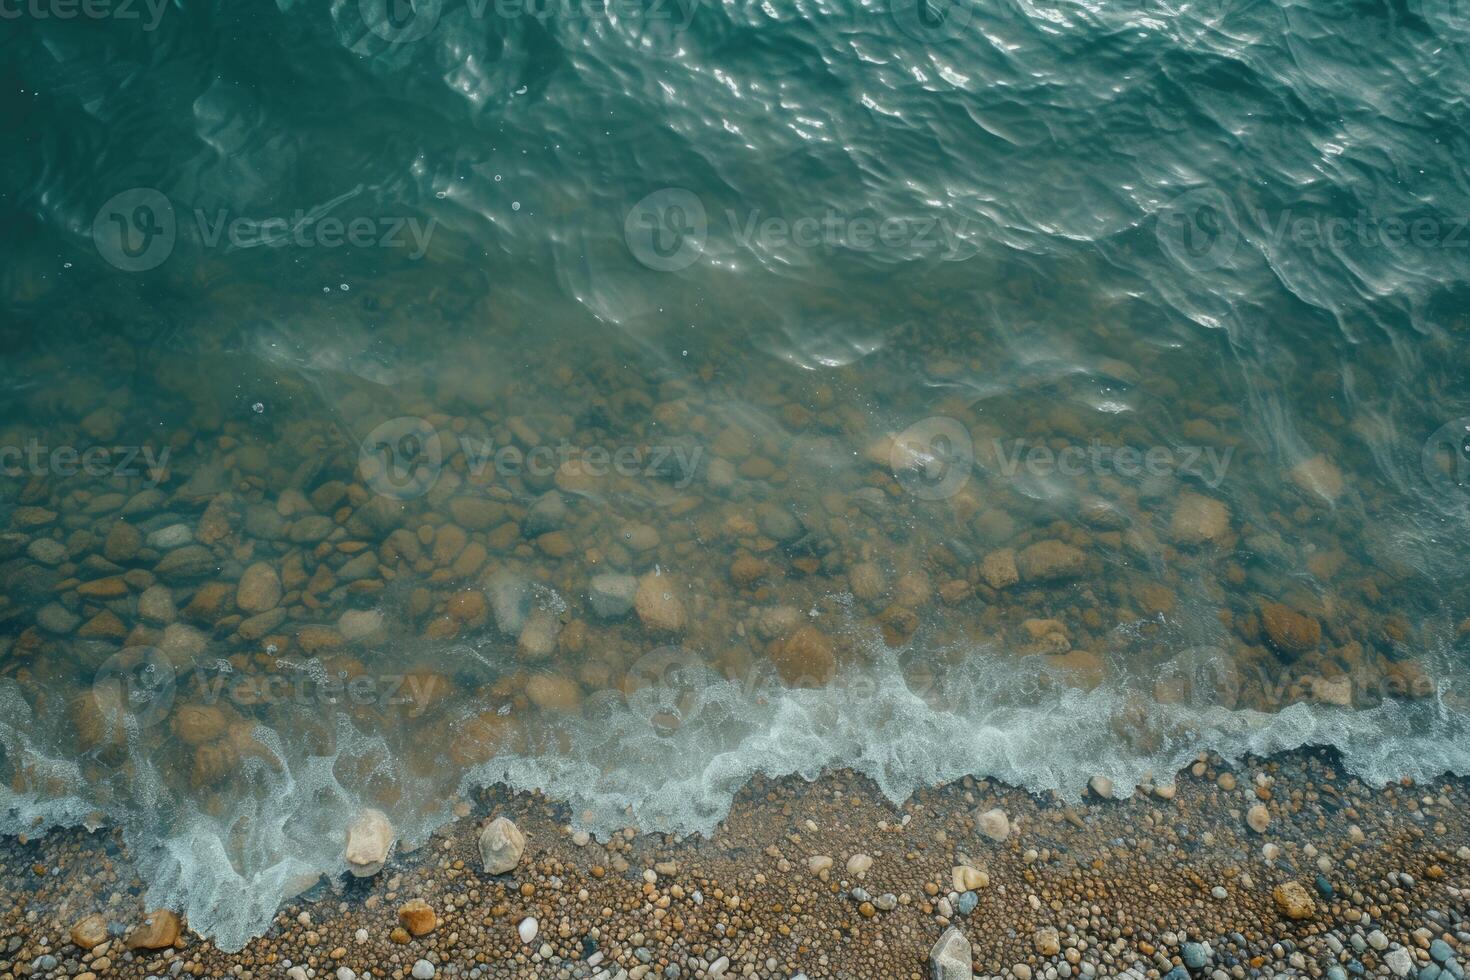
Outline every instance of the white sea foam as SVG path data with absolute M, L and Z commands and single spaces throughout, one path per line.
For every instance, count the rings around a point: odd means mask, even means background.
M 1027 658 L 975 656 L 946 672 L 921 694 L 906 682 L 896 653 L 883 653 L 870 667 L 821 690 L 787 690 L 758 679 L 744 683 L 685 673 L 631 695 L 592 698 L 582 714 L 556 723 L 561 750 L 502 755 L 464 774 L 415 775 L 389 733 L 361 734 L 340 715 L 331 754 L 314 756 L 265 730 L 256 735 L 276 758 L 247 761 L 230 787 L 228 812 L 216 814 L 170 786 L 156 762 L 134 749 L 132 780 L 86 778 L 75 761 L 46 755 L 46 739 L 12 681 L 0 685 L 0 740 L 8 760 L 29 759 L 55 792 L 48 795 L 0 788 L 0 830 L 10 834 L 81 824 L 98 811 L 121 828 L 148 886 L 147 903 L 181 909 L 193 926 L 227 952 L 266 930 L 278 905 L 320 875 L 342 875 L 345 827 L 364 804 L 386 808 L 402 841 L 414 845 L 447 820 L 454 797 L 497 782 L 568 802 L 576 825 L 603 836 L 628 825 L 680 834 L 709 833 L 728 811 L 735 793 L 754 775 L 811 777 L 843 767 L 868 776 L 895 803 L 917 790 L 973 773 L 1076 800 L 1094 773 L 1109 776 L 1120 793 L 1151 778 L 1167 779 L 1207 748 L 1233 759 L 1315 745 L 1337 747 L 1347 768 L 1370 784 L 1470 771 L 1470 726 L 1459 692 L 1447 689 L 1413 702 L 1389 701 L 1365 710 L 1299 703 L 1273 713 L 1203 703 L 1197 698 L 1162 705 L 1110 684 L 1089 691 L 1060 685 Z M 672 703 L 684 720 L 677 726 L 649 722 Z M 395 803 L 381 800 L 385 780 L 403 787 Z

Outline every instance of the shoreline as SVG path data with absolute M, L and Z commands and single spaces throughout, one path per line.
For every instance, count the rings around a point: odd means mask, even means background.
M 1174 787 L 1115 801 L 1092 792 L 1080 806 L 973 777 L 916 794 L 895 808 L 865 779 L 847 772 L 749 781 L 713 837 L 682 839 L 626 831 L 603 843 L 570 833 L 566 807 L 532 795 L 485 789 L 458 819 L 372 877 L 326 880 L 278 909 L 272 929 L 232 955 L 159 915 L 150 921 L 115 831 L 66 830 L 0 843 L 0 880 L 10 897 L 1 918 L 0 980 L 22 977 L 273 976 L 350 978 L 423 976 L 510 977 L 692 977 L 929 978 L 930 951 L 951 925 L 967 938 L 976 975 L 1032 980 L 1077 976 L 1330 976 L 1380 975 L 1453 980 L 1470 947 L 1470 778 L 1371 789 L 1345 774 L 1332 750 L 1300 750 L 1230 768 L 1213 756 L 1181 772 Z M 528 839 L 525 852 L 509 874 L 485 875 L 476 841 L 483 825 L 498 815 L 511 818 Z M 67 937 L 91 915 L 107 939 L 86 953 Z

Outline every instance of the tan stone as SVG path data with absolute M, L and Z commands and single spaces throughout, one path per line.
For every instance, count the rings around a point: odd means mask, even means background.
M 127 628 L 117 616 L 109 610 L 104 609 L 89 621 L 81 626 L 77 635 L 86 638 L 119 640 L 127 637 Z
M 117 521 L 109 531 L 104 544 L 104 555 L 109 561 L 124 562 L 132 559 L 142 547 L 143 538 L 140 532 L 132 525 L 124 521 Z
M 1013 549 L 1002 549 L 986 555 L 981 564 L 981 575 L 992 589 L 1002 589 L 1017 583 L 1020 577 L 1016 562 L 1016 555 Z
M 1172 515 L 1170 525 L 1170 537 L 1178 544 L 1195 546 L 1210 543 L 1219 543 L 1230 531 L 1230 517 L 1228 509 L 1222 501 L 1191 492 L 1184 492 L 1179 498 Z
M 1016 556 L 1016 563 L 1021 578 L 1027 581 L 1061 581 L 1081 575 L 1087 559 L 1081 551 L 1059 540 L 1045 540 L 1029 546 Z
M 199 622 L 213 623 L 232 609 L 233 605 L 226 605 L 233 591 L 228 583 L 212 582 L 201 586 L 186 605 L 183 611 L 184 617 Z
M 545 710 L 569 712 L 577 710 L 581 701 L 580 686 L 571 679 L 540 674 L 535 674 L 527 679 L 525 686 L 526 696 L 535 705 Z
M 393 829 L 386 815 L 375 809 L 365 809 L 348 828 L 344 857 L 349 869 L 355 877 L 366 877 L 374 875 L 385 865 L 395 837 Z
M 866 602 L 873 602 L 881 598 L 886 590 L 886 581 L 883 572 L 875 563 L 863 562 L 854 565 L 848 572 L 849 585 L 855 597 Z
M 282 585 L 279 575 L 271 565 L 265 562 L 256 562 L 247 567 L 242 574 L 237 587 L 236 596 L 236 605 L 243 611 L 254 613 L 263 613 L 275 608 L 282 598 Z
M 110 577 L 83 583 L 77 587 L 77 592 L 81 595 L 93 598 L 116 598 L 128 594 L 128 588 L 125 580 L 119 576 Z
M 483 593 L 476 589 L 467 589 L 454 593 L 446 603 L 446 613 L 454 620 L 478 625 L 486 621 L 488 613 L 488 605 Z
M 1297 463 L 1289 472 L 1289 476 L 1293 483 L 1304 492 L 1316 497 L 1327 503 L 1334 503 L 1344 490 L 1344 479 L 1339 468 L 1324 456 L 1319 454 Z
M 767 573 L 767 566 L 765 562 L 749 554 L 741 554 L 732 563 L 730 570 L 730 578 L 735 585 L 743 587 L 750 585 L 761 579 Z
M 971 891 L 987 887 L 989 883 L 988 873 L 967 865 L 957 865 L 952 868 L 952 884 L 955 891 L 962 892 Z
M 84 950 L 90 950 L 107 941 L 108 937 L 107 921 L 102 915 L 94 913 L 79 920 L 71 927 L 70 938 L 73 944 Z
M 511 820 L 502 816 L 496 818 L 483 829 L 478 841 L 484 870 L 491 875 L 503 874 L 512 871 L 519 864 L 526 846 L 526 838 Z
M 1010 824 L 1006 812 L 999 808 L 993 808 L 977 815 L 976 819 L 978 832 L 992 841 L 998 843 L 1002 843 L 1007 840 L 1010 834 Z
M 1021 625 L 1021 637 L 1022 641 L 1019 652 L 1023 654 L 1040 654 L 1057 655 L 1067 653 L 1071 648 L 1070 637 L 1065 625 L 1056 620 L 1046 619 L 1026 619 Z
M 1278 885 L 1273 889 L 1273 899 L 1279 911 L 1290 920 L 1301 920 L 1311 918 L 1315 911 L 1313 899 L 1305 887 L 1294 879 Z
M 170 910 L 157 910 L 150 913 L 133 931 L 127 939 L 127 947 L 134 950 L 159 950 L 172 946 L 179 938 L 181 926 L 178 916 Z
M 547 532 L 537 537 L 536 542 L 539 549 L 549 557 L 562 558 L 572 553 L 575 547 L 570 537 L 564 532 L 559 530 Z
M 776 643 L 772 655 L 772 660 L 782 681 L 792 686 L 822 686 L 829 682 L 835 673 L 836 661 L 830 639 L 818 628 L 808 625 L 798 630 L 783 642 Z
M 1296 611 L 1281 603 L 1263 603 L 1260 608 L 1263 626 L 1272 645 L 1283 653 L 1298 654 L 1317 648 L 1321 638 L 1321 626 L 1317 620 Z
M 403 904 L 398 910 L 398 919 L 402 926 L 415 937 L 423 936 L 433 931 L 437 925 L 437 917 L 433 908 L 427 903 L 421 899 L 413 899 Z
M 212 705 L 184 704 L 175 711 L 172 721 L 173 729 L 180 739 L 190 745 L 200 745 L 218 738 L 225 731 L 226 721 L 224 713 L 219 707 Z
M 658 632 L 680 632 L 686 627 L 687 615 L 678 595 L 679 588 L 672 577 L 649 572 L 640 578 L 634 601 L 636 613 L 645 628 Z

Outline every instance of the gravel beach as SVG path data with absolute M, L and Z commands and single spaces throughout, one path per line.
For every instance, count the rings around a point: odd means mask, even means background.
M 237 954 L 222 953 L 166 910 L 148 910 L 125 854 L 109 830 L 62 832 L 3 844 L 0 977 L 334 977 L 582 977 L 943 978 L 996 976 L 1027 980 L 1071 976 L 1212 977 L 1282 976 L 1460 978 L 1470 947 L 1470 784 L 1461 778 L 1372 789 L 1345 774 L 1332 753 L 1304 752 L 1232 766 L 1206 757 L 1174 778 L 1120 800 L 1101 779 L 1077 805 L 968 777 L 892 806 L 867 781 L 848 773 L 750 783 L 714 837 L 676 840 L 631 829 L 604 842 L 570 832 L 565 809 L 538 797 L 488 791 L 458 808 L 466 815 L 411 852 L 399 847 L 375 874 L 324 880 L 279 910 L 272 928 Z M 516 860 L 509 873 L 487 874 L 486 826 L 498 818 L 496 859 Z

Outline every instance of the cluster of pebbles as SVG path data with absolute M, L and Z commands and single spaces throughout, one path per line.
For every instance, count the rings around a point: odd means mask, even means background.
M 160 654 L 180 676 L 216 664 L 265 686 L 311 661 L 340 682 L 405 673 L 419 680 L 407 711 L 358 710 L 369 723 L 453 728 L 438 765 L 482 763 L 529 718 L 577 711 L 590 694 L 636 687 L 641 657 L 673 644 L 730 678 L 771 671 L 786 685 L 823 685 L 879 641 L 893 649 L 967 649 L 1032 659 L 1062 683 L 1093 688 L 1121 666 L 1150 678 L 1159 658 L 1205 642 L 1238 670 L 1207 697 L 1273 711 L 1300 700 L 1359 707 L 1434 693 L 1436 680 L 1414 654 L 1427 640 L 1403 596 L 1422 593 L 1412 569 L 1358 560 L 1347 545 L 1363 530 L 1359 499 L 1332 461 L 1317 455 L 1280 474 L 1269 498 L 1244 482 L 1212 488 L 1173 473 L 1132 481 L 1107 471 L 1082 475 L 1066 496 L 1040 501 L 1004 470 L 1003 436 L 1072 444 L 1098 435 L 1074 409 L 1054 406 L 1007 433 L 1004 412 L 956 402 L 928 406 L 965 427 L 973 455 L 972 476 L 936 500 L 926 490 L 934 442 L 924 424 L 903 429 L 863 408 L 855 379 L 722 378 L 712 365 L 685 379 L 651 380 L 598 360 L 582 372 L 548 359 L 557 402 L 528 382 L 477 388 L 458 370 L 419 396 L 350 390 L 332 404 L 339 423 L 311 418 L 269 424 L 223 417 L 192 375 L 161 369 L 157 385 L 194 404 L 190 423 L 140 430 L 140 404 L 127 387 L 50 402 L 46 445 L 146 444 L 159 467 L 141 474 L 63 475 L 15 470 L 4 479 L 7 529 L 0 536 L 0 675 L 17 678 L 41 715 L 61 700 L 78 755 L 107 747 L 113 727 L 91 684 L 100 666 Z M 252 753 L 249 721 L 271 723 L 269 698 L 244 698 L 170 726 L 190 755 L 178 769 L 205 791 Z M 1254 465 L 1235 411 L 1185 400 L 1184 435 L 1233 450 L 1239 471 Z M 448 661 L 454 643 L 492 651 L 493 670 Z M 1108 436 L 1119 443 L 1161 442 L 1165 434 L 1131 422 Z M 1200 695 L 1166 676 L 1148 692 L 1162 702 Z M 378 445 L 372 436 L 392 413 L 418 421 L 390 428 L 399 441 Z M 37 433 L 18 420 L 0 432 L 0 443 L 23 445 Z M 966 367 L 939 359 L 924 369 L 942 378 Z M 935 667 L 933 656 L 912 658 L 916 675 Z M 385 475 L 422 477 L 406 490 Z
M 238 406 L 219 394 L 240 387 L 237 367 L 166 355 L 139 384 L 36 385 L 0 427 L 0 446 L 146 446 L 157 470 L 74 474 L 29 469 L 7 453 L 0 479 L 0 680 L 14 681 L 37 720 L 25 733 L 92 785 L 118 775 L 127 737 L 179 758 L 163 775 L 215 813 L 245 759 L 265 759 L 258 723 L 291 731 L 293 746 L 330 743 L 330 724 L 302 731 L 297 700 L 258 696 L 311 663 L 317 681 L 406 679 L 394 704 L 312 692 L 315 713 L 348 712 L 360 729 L 401 732 L 405 769 L 455 774 L 516 743 L 529 722 L 579 712 L 596 693 L 632 693 L 645 655 L 671 645 L 730 678 L 765 672 L 792 686 L 827 684 L 877 643 L 905 652 L 916 678 L 954 652 L 1038 662 L 1061 683 L 1091 687 L 1131 670 L 1160 702 L 1197 697 L 1159 662 L 1203 641 L 1237 667 L 1226 705 L 1277 710 L 1300 700 L 1348 709 L 1437 693 L 1452 711 L 1465 707 L 1420 658 L 1442 623 L 1423 573 L 1364 550 L 1368 527 L 1393 501 L 1320 454 L 1286 464 L 1252 447 L 1237 401 L 1211 380 L 1185 391 L 1178 365 L 1139 344 L 1136 363 L 1097 362 L 1111 380 L 1149 395 L 1126 417 L 1098 412 L 1070 375 L 987 399 L 918 400 L 914 391 L 954 391 L 987 374 L 982 356 L 923 355 L 935 338 L 831 371 L 743 371 L 713 346 L 684 370 L 640 372 L 627 360 L 546 343 L 514 364 L 438 324 L 435 370 L 387 386 L 272 376 Z M 416 855 L 376 855 L 384 830 L 370 818 L 359 829 L 359 883 L 294 911 L 242 954 L 223 956 L 161 909 L 149 921 L 112 846 L 65 835 L 9 845 L 6 973 L 401 976 L 436 971 L 507 975 L 906 977 L 925 973 L 934 943 L 983 973 L 1028 977 L 1168 970 L 1316 972 L 1455 971 L 1435 941 L 1459 948 L 1458 891 L 1458 784 L 1374 794 L 1314 770 L 1273 790 L 1271 763 L 1226 789 L 1212 768 L 1141 798 L 1071 809 L 983 783 L 936 789 L 893 811 L 849 778 L 755 786 L 711 841 L 577 840 L 554 809 L 535 800 L 489 798 L 530 840 L 515 870 L 487 876 L 476 835 L 454 831 Z M 1042 447 L 1200 445 L 1234 452 L 1220 484 L 1187 473 L 1051 475 L 1066 491 L 1042 493 L 1006 461 L 1018 438 Z M 182 682 L 158 721 L 129 736 L 100 670 L 130 670 L 152 655 L 182 679 L 219 670 L 261 685 L 208 704 Z M 3 774 L 16 792 L 75 793 L 19 739 L 7 743 Z M 965 481 L 945 485 L 927 418 L 956 420 L 973 455 Z M 411 347 L 420 310 L 400 310 L 383 339 Z M 94 914 L 108 937 L 82 951 L 64 937 Z M 383 458 L 372 434 L 397 417 L 411 420 Z M 552 465 L 504 465 L 487 446 Z M 37 378 L 69 367 L 34 363 Z
M 534 797 L 486 793 L 469 818 L 444 828 L 427 846 L 314 890 L 280 911 L 272 928 L 238 953 L 221 953 L 168 910 L 147 909 L 111 834 L 55 834 L 5 845 L 0 882 L 9 900 L 0 914 L 0 977 L 109 977 L 472 978 L 905 978 L 1210 977 L 1399 977 L 1458 980 L 1470 953 L 1470 787 L 1463 779 L 1373 789 L 1340 772 L 1330 754 L 1300 753 L 1231 767 L 1212 757 L 1126 800 L 1101 781 L 1076 805 L 973 778 L 918 794 L 895 808 L 850 774 L 752 783 L 712 838 L 677 840 L 627 831 L 599 841 L 569 830 L 562 809 Z

